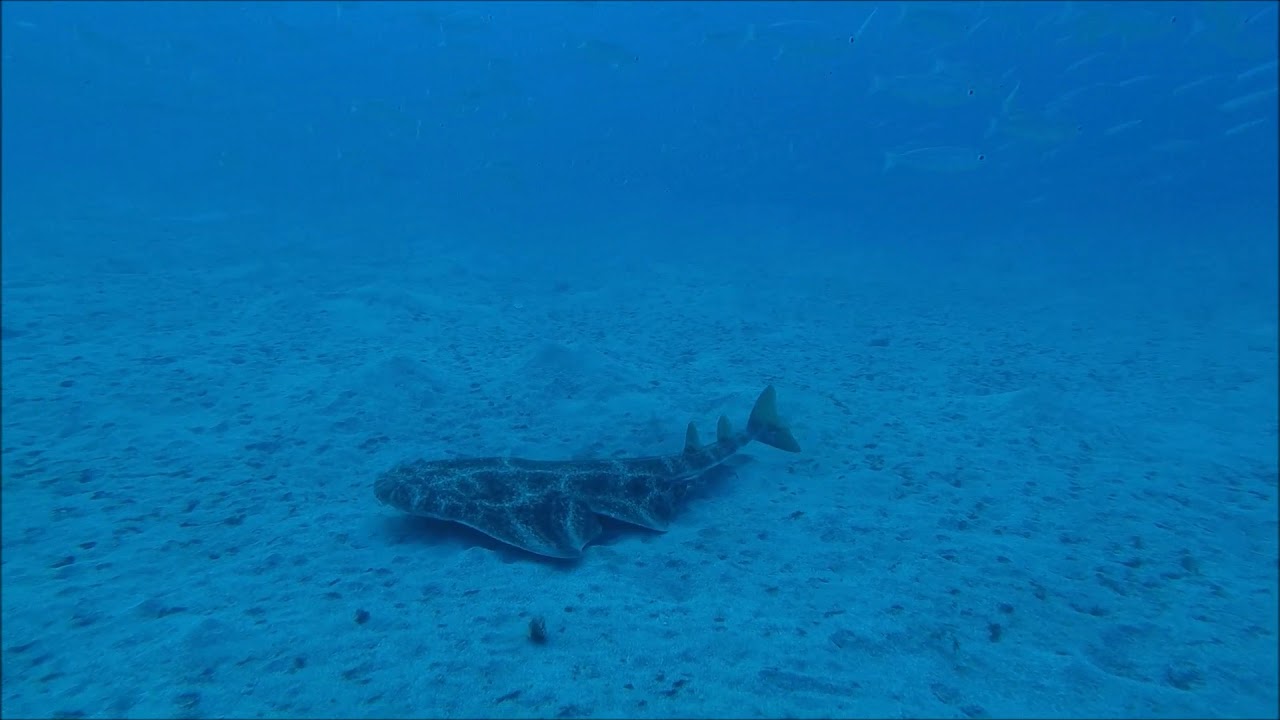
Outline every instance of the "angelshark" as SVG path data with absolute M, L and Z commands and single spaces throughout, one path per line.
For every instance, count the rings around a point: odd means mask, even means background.
M 743 432 L 733 430 L 727 417 L 720 416 L 716 440 L 702 445 L 693 422 L 688 425 L 683 452 L 674 455 L 608 460 L 576 460 L 552 461 L 497 457 L 404 462 L 378 477 L 374 484 L 374 495 L 383 503 L 407 513 L 463 524 L 505 543 L 539 555 L 557 558 L 579 558 L 585 546 L 602 534 L 601 516 L 659 531 L 665 531 L 692 481 L 735 455 L 754 440 L 787 452 L 800 452 L 800 446 L 776 412 L 776 391 L 770 385 L 759 395 Z

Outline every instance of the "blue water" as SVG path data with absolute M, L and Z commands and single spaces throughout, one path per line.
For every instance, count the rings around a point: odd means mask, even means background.
M 657 3 L 3 3 L 3 25 L 3 428 L 2 703 L 4 717 L 1275 717 L 1277 713 L 1277 3 Z M 418 518 L 378 503 L 372 482 L 402 460 L 498 456 L 585 461 L 680 453 L 690 420 L 708 443 L 722 414 L 738 429 L 767 384 L 803 451 L 792 455 L 758 443 L 694 484 L 664 533 L 611 521 L 573 562 L 552 561 L 492 539 L 472 497 L 448 520 Z M 554 520 L 514 504 L 507 518 L 555 530 Z

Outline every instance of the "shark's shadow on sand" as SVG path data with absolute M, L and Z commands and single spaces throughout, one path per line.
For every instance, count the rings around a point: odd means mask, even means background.
M 727 417 L 720 416 L 715 441 L 702 444 L 693 422 L 687 426 L 684 450 L 674 455 L 623 459 L 547 461 L 512 458 L 471 458 L 400 463 L 374 481 L 374 495 L 383 503 L 412 515 L 465 526 L 488 537 L 480 543 L 472 533 L 436 525 L 436 536 L 448 536 L 497 549 L 494 541 L 548 558 L 578 559 L 588 543 L 617 540 L 619 524 L 663 532 L 689 499 L 705 495 L 732 473 L 727 463 L 754 440 L 788 452 L 800 452 L 799 444 L 777 414 L 775 389 L 770 385 L 759 395 L 743 432 L 734 431 Z

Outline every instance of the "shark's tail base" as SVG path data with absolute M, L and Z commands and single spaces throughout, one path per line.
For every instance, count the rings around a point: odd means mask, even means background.
M 788 452 L 800 452 L 801 448 L 789 429 L 779 418 L 776 407 L 776 391 L 771 384 L 763 390 L 756 402 L 748 420 L 747 431 L 752 438 L 772 447 Z

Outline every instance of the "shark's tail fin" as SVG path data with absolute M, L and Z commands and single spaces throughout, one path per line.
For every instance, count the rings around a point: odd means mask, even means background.
M 776 406 L 776 391 L 771 384 L 763 390 L 755 404 L 748 420 L 747 431 L 752 438 L 775 448 L 789 452 L 800 452 L 800 447 L 788 428 L 778 417 Z

